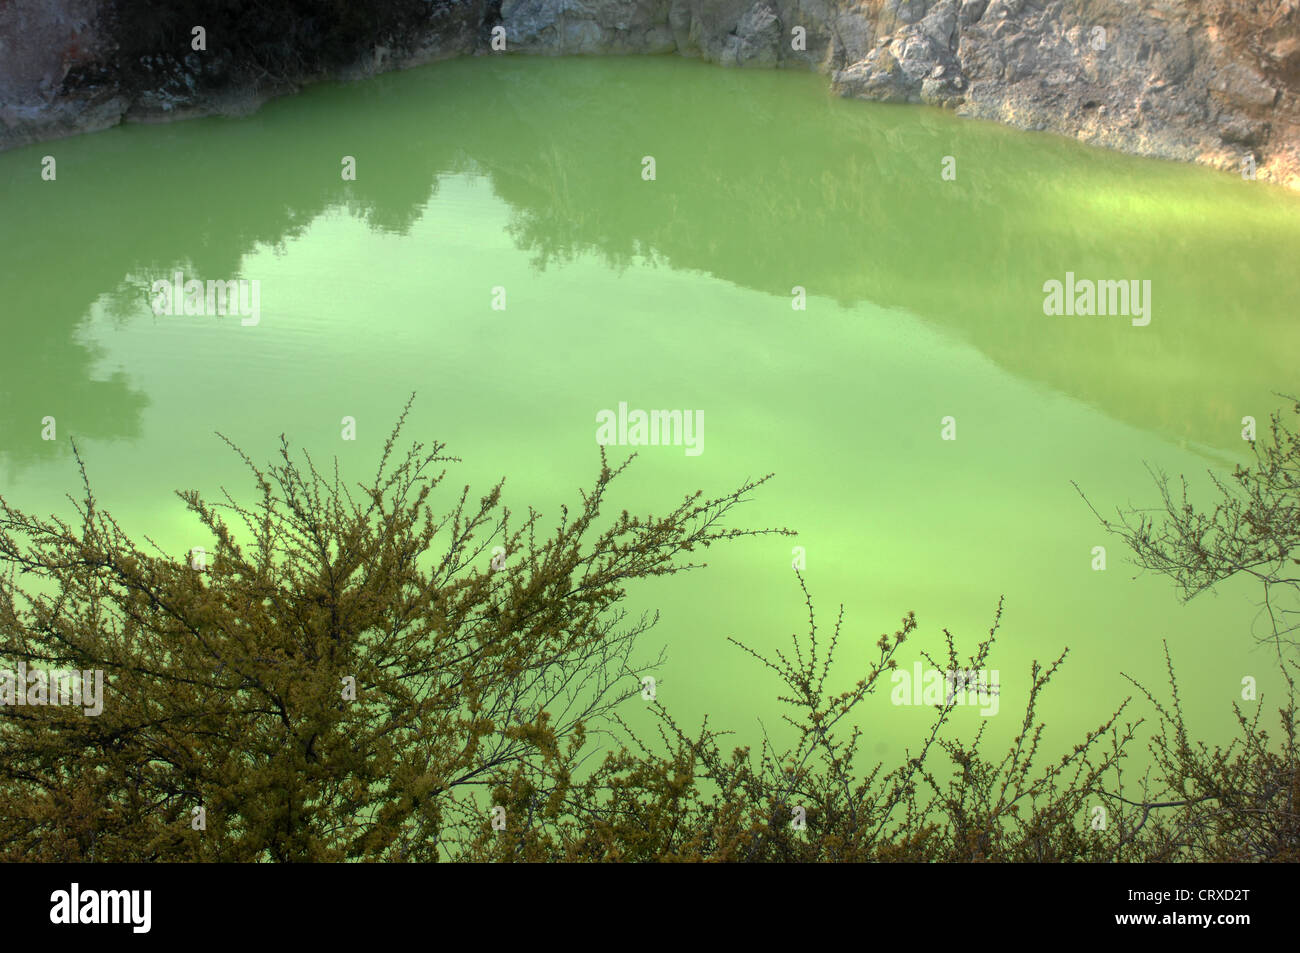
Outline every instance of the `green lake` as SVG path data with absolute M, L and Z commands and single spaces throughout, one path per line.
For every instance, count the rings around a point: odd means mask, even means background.
M 1051 748 L 1067 748 L 1134 690 L 1123 674 L 1163 687 L 1162 638 L 1171 645 L 1193 731 L 1211 741 L 1228 737 L 1243 676 L 1256 675 L 1266 701 L 1279 693 L 1272 656 L 1252 640 L 1255 592 L 1235 585 L 1182 606 L 1169 580 L 1137 574 L 1117 539 L 1106 537 L 1071 481 L 1104 511 L 1159 502 L 1147 466 L 1194 478 L 1250 460 L 1241 418 L 1266 419 L 1294 389 L 1300 342 L 1300 196 L 1202 168 L 1130 157 L 928 110 L 839 100 L 819 75 L 721 69 L 676 58 L 478 58 L 446 62 L 352 84 L 326 84 L 269 104 L 251 117 L 131 126 L 0 154 L 0 493 L 28 511 L 68 513 L 79 481 L 68 438 L 76 439 L 101 502 L 128 530 L 182 554 L 205 541 L 173 490 L 251 491 L 244 466 L 214 434 L 223 433 L 258 461 L 271 460 L 281 435 L 365 478 L 409 393 L 418 393 L 407 436 L 443 440 L 463 461 L 448 483 L 484 489 L 504 474 L 508 504 L 554 515 L 597 475 L 596 414 L 619 407 L 702 411 L 700 454 L 679 446 L 609 447 L 614 457 L 641 452 L 612 503 L 635 512 L 667 510 L 689 492 L 724 493 L 749 477 L 776 474 L 736 516 L 744 526 L 790 526 L 799 538 L 761 537 L 710 550 L 707 570 L 637 586 L 629 608 L 662 611 L 644 654 L 668 648 L 657 696 L 688 726 L 703 716 L 751 741 L 780 714 L 775 680 L 726 641 L 729 635 L 770 650 L 807 625 L 791 547 L 802 546 L 820 621 L 829 627 L 842 603 L 841 681 L 863 673 L 879 637 L 915 609 L 922 630 L 899 659 L 907 667 L 947 629 L 970 651 L 1007 599 L 995 658 L 1003 697 L 988 732 L 1000 743 L 1018 732 L 1030 661 L 1072 652 L 1042 709 Z M 150 286 L 180 270 L 186 278 L 258 280 L 260 318 L 155 315 Z M 1077 278 L 1150 281 L 1149 318 L 1044 314 L 1044 282 Z M 920 740 L 931 711 L 890 704 L 887 688 L 866 707 L 867 752 L 890 757 Z M 44 155 L 57 158 L 57 180 L 41 180 Z M 1096 545 L 1107 547 L 1107 570 L 1092 569 Z M 57 440 L 42 440 L 44 417 L 56 418 Z M 356 441 L 342 440 L 342 418 L 356 420 Z M 342 179 L 344 156 L 356 159 L 356 181 Z

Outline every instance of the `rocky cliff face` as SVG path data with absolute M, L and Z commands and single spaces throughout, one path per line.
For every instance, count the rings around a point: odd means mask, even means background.
M 1233 171 L 1254 167 L 1259 178 L 1300 188 L 1300 0 L 501 0 L 443 0 L 408 51 L 395 55 L 382 44 L 357 50 L 352 75 L 448 56 L 492 52 L 492 30 L 503 27 L 508 51 L 544 54 L 630 54 L 675 53 L 735 67 L 789 67 L 822 70 L 841 95 L 893 102 L 926 103 L 1028 129 L 1048 130 L 1121 151 L 1202 163 Z M 0 12 L 0 147 L 134 119 L 229 110 L 290 87 L 286 80 L 213 92 L 182 65 L 155 88 L 126 88 L 113 82 L 113 51 L 101 24 L 115 0 L 11 0 Z

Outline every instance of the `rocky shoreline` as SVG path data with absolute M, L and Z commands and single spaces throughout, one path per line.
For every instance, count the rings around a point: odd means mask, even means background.
M 124 0 L 12 0 L 0 9 L 0 149 L 106 128 L 119 123 L 248 113 L 265 101 L 321 79 L 350 79 L 460 55 L 676 54 L 734 67 L 811 69 L 824 73 L 840 95 L 884 102 L 924 103 L 1025 129 L 1046 130 L 1117 151 L 1202 164 L 1300 190 L 1300 0 L 714 0 L 417 0 L 418 27 L 393 34 L 397 42 L 359 41 L 337 68 L 272 73 L 235 61 L 214 37 L 210 54 L 169 43 L 155 55 L 125 57 L 112 29 Z

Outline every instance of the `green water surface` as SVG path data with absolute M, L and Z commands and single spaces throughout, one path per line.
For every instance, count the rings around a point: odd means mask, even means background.
M 947 627 L 971 649 L 1007 597 L 997 664 L 1003 696 L 990 733 L 1004 739 L 1017 732 L 1031 660 L 1073 654 L 1043 709 L 1053 746 L 1067 747 L 1132 691 L 1123 671 L 1160 687 L 1163 638 L 1173 649 L 1194 731 L 1225 737 L 1244 674 L 1276 695 L 1271 656 L 1252 642 L 1253 591 L 1235 586 L 1182 607 L 1167 580 L 1136 575 L 1070 484 L 1076 480 L 1099 506 L 1155 504 L 1147 464 L 1197 477 L 1248 459 L 1241 417 L 1267 418 L 1297 382 L 1300 204 L 1292 194 L 1204 169 L 1129 157 L 921 109 L 837 100 L 816 75 L 720 69 L 674 58 L 482 58 L 449 62 L 349 85 L 321 85 L 243 118 L 128 127 L 0 154 L 0 492 L 29 511 L 66 513 L 78 479 L 67 438 L 76 438 L 101 500 L 129 530 L 182 552 L 204 542 L 173 489 L 251 491 L 245 472 L 214 431 L 267 461 L 281 433 L 364 478 L 408 393 L 418 392 L 410 436 L 444 440 L 465 461 L 449 482 L 484 488 L 504 474 L 508 502 L 554 513 L 597 473 L 596 412 L 619 406 L 703 411 L 703 453 L 646 446 L 614 502 L 635 511 L 665 510 L 689 491 L 724 492 L 748 477 L 776 473 L 737 520 L 798 530 L 799 538 L 762 537 L 711 551 L 706 571 L 637 586 L 631 607 L 663 610 L 645 650 L 668 647 L 657 694 L 688 725 L 705 714 L 750 741 L 781 712 L 772 678 L 725 641 L 731 635 L 768 650 L 807 625 L 791 547 L 805 547 L 808 581 L 826 625 L 844 604 L 841 681 L 862 674 L 879 635 L 915 609 L 923 637 L 899 657 L 906 667 Z M 261 319 L 155 316 L 148 287 L 179 269 L 188 277 L 259 280 Z M 1152 281 L 1151 318 L 1045 316 L 1042 285 L 1066 275 Z M 886 756 L 919 739 L 930 711 L 890 705 L 887 693 L 865 708 L 870 751 Z M 41 180 L 42 156 L 57 157 L 57 180 Z M 1095 545 L 1108 547 L 1108 570 L 1091 569 Z M 357 181 L 340 178 L 342 157 L 356 157 Z M 41 440 L 43 417 L 57 418 L 58 440 Z M 341 440 L 343 417 L 356 418 L 357 440 Z M 957 440 L 941 440 L 943 417 L 955 417 Z M 792 308 L 793 287 L 806 288 L 807 310 Z M 506 288 L 506 310 L 492 310 L 495 287 Z M 657 177 L 644 180 L 642 157 L 654 156 Z M 945 155 L 955 159 L 956 179 L 941 176 Z

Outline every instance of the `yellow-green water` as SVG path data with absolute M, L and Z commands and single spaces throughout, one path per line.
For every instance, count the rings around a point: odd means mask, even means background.
M 1100 507 L 1156 502 L 1145 464 L 1195 476 L 1247 459 L 1240 418 L 1265 419 L 1295 384 L 1300 204 L 1292 194 L 1202 169 L 1128 157 L 924 110 L 837 100 L 818 76 L 718 69 L 677 59 L 479 59 L 450 62 L 276 101 L 251 118 L 130 127 L 0 154 L 0 488 L 27 510 L 64 512 L 78 481 L 67 438 L 77 439 L 100 499 L 127 528 L 182 552 L 203 543 L 173 489 L 249 490 L 243 467 L 213 434 L 220 430 L 258 459 L 270 459 L 279 433 L 365 477 L 408 392 L 419 393 L 409 435 L 444 440 L 466 461 L 450 482 L 483 486 L 505 474 L 508 502 L 553 513 L 597 472 L 596 412 L 619 407 L 703 410 L 704 453 L 646 446 L 614 502 L 635 511 L 665 510 L 689 491 L 724 492 L 751 475 L 777 474 L 737 519 L 798 529 L 800 538 L 766 537 L 712 550 L 707 571 L 637 586 L 632 607 L 663 610 L 645 650 L 668 646 L 658 697 L 688 724 L 705 714 L 750 741 L 780 713 L 773 680 L 725 641 L 731 635 L 768 650 L 806 625 L 790 547 L 806 548 L 806 575 L 825 624 L 845 604 L 841 680 L 863 672 L 877 636 L 915 609 L 923 632 L 899 659 L 905 667 L 947 627 L 971 649 L 1005 593 L 996 739 L 1016 733 L 1030 659 L 1073 655 L 1043 708 L 1055 747 L 1071 744 L 1133 690 L 1120 673 L 1162 682 L 1161 638 L 1170 640 L 1194 731 L 1221 738 L 1245 674 L 1275 693 L 1269 654 L 1251 640 L 1252 592 L 1237 586 L 1182 607 L 1167 580 L 1136 575 L 1070 485 L 1077 480 Z M 260 281 L 260 324 L 243 327 L 237 318 L 155 316 L 148 286 L 180 269 L 189 277 Z M 1152 281 L 1151 318 L 1044 316 L 1043 285 L 1066 275 Z M 863 710 L 871 753 L 887 754 L 919 739 L 928 710 L 890 706 L 887 691 Z M 41 180 L 42 156 L 57 158 L 57 180 Z M 1107 546 L 1109 569 L 1092 571 L 1095 545 Z M 340 178 L 342 157 L 356 157 L 357 181 Z M 957 440 L 941 440 L 941 418 L 956 418 Z M 42 441 L 43 417 L 56 418 L 58 440 Z M 341 440 L 343 417 L 356 418 L 357 440 Z M 806 288 L 807 310 L 792 309 L 793 287 Z M 494 287 L 506 288 L 506 310 L 491 308 Z M 656 178 L 642 178 L 642 157 L 655 157 Z

